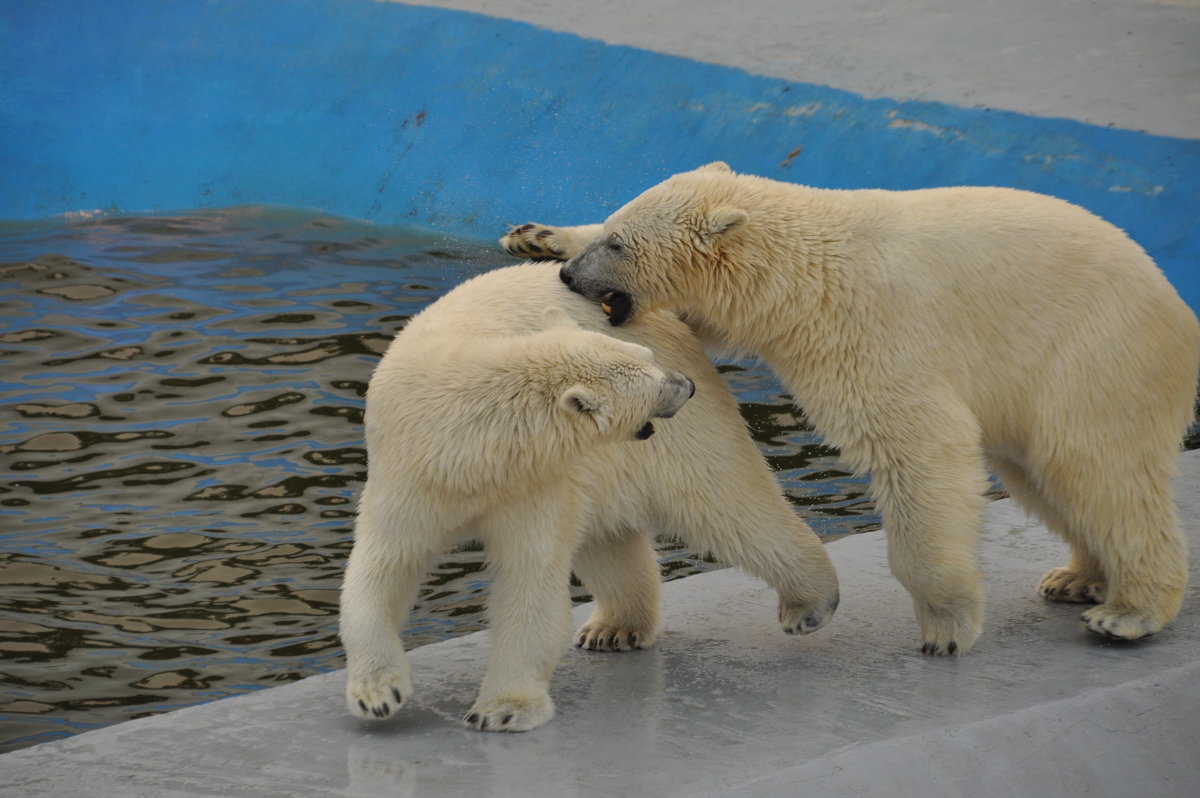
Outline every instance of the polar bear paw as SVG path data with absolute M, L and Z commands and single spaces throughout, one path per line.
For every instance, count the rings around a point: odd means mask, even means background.
M 372 672 L 364 677 L 349 677 L 346 689 L 347 706 L 352 714 L 368 719 L 377 720 L 386 719 L 403 707 L 412 693 L 410 677 L 405 671 L 397 668 L 384 668 Z
M 1102 579 L 1092 574 L 1082 573 L 1066 567 L 1060 567 L 1049 570 L 1042 579 L 1038 587 L 1038 594 L 1048 600 L 1077 603 L 1104 603 L 1106 587 Z
M 500 732 L 522 732 L 534 729 L 544 724 L 553 718 L 555 709 L 547 692 L 535 695 L 503 696 L 488 700 L 480 698 L 463 719 L 463 723 L 470 728 L 481 731 Z
M 537 260 L 566 260 L 569 256 L 569 244 L 556 228 L 534 223 L 528 223 L 511 229 L 498 241 L 506 251 L 514 256 Z
M 590 621 L 579 628 L 574 639 L 575 646 L 590 651 L 628 651 L 652 647 L 656 639 L 654 630 L 647 628 L 631 628 Z
M 836 593 L 831 600 L 826 600 L 815 606 L 811 603 L 787 601 L 781 597 L 779 601 L 778 615 L 780 624 L 784 632 L 788 634 L 807 634 L 818 630 L 828 623 L 838 606 L 839 600 Z
M 973 645 L 981 634 L 983 607 L 982 601 L 964 601 L 950 607 L 928 608 L 919 608 L 917 613 L 923 637 L 922 654 L 938 656 L 959 656 L 965 654 Z
M 1117 607 L 1113 605 L 1103 604 L 1085 611 L 1081 616 L 1081 622 L 1084 628 L 1108 638 L 1122 640 L 1137 640 L 1148 636 L 1161 629 L 1162 623 L 1156 623 L 1151 614 L 1144 611 Z

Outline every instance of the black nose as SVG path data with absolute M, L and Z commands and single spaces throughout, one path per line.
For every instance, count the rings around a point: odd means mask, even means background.
M 569 274 L 567 269 L 568 265 L 564 263 L 564 266 L 560 269 L 559 276 L 562 282 L 565 283 L 568 287 L 572 286 L 573 281 L 573 277 Z

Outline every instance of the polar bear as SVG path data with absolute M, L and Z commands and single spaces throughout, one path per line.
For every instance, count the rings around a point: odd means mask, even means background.
M 944 188 L 901 192 L 820 190 L 736 173 L 718 163 L 674 176 L 620 208 L 604 224 L 562 229 L 532 224 L 513 229 L 501 242 L 512 252 L 567 260 L 560 277 L 574 290 L 600 303 L 616 326 L 663 307 L 677 312 L 704 337 L 761 357 L 781 378 L 817 427 L 855 469 L 872 474 L 872 491 L 885 522 L 890 568 L 912 596 L 926 654 L 964 654 L 981 634 L 984 599 L 975 556 L 988 469 L 997 475 L 1009 493 L 1070 545 L 1070 562 L 1045 574 L 1038 591 L 1047 599 L 1099 604 L 1082 613 L 1084 627 L 1111 638 L 1136 639 L 1156 632 L 1178 612 L 1186 585 L 1186 554 L 1169 482 L 1193 410 L 1200 350 L 1198 322 L 1144 251 L 1118 229 L 1077 206 L 1048 196 L 1002 188 Z
M 479 695 L 463 722 L 480 731 L 521 731 L 538 727 L 554 715 L 547 684 L 569 634 L 571 567 L 596 598 L 596 610 L 575 635 L 575 644 L 589 650 L 625 651 L 653 645 L 658 617 L 659 570 L 648 532 L 658 529 L 762 578 L 779 592 L 779 621 L 787 633 L 808 633 L 826 624 L 838 602 L 837 580 L 829 558 L 815 534 L 795 515 L 742 422 L 734 399 L 690 330 L 669 313 L 650 311 L 614 330 L 594 304 L 564 288 L 553 266 L 524 264 L 483 274 L 457 287 L 413 318 L 391 344 L 368 384 L 365 421 L 369 466 L 341 596 L 341 636 L 347 653 L 347 701 L 351 712 L 366 718 L 390 717 L 411 695 L 410 671 L 398 632 L 435 555 L 463 538 L 483 540 L 494 578 L 489 610 L 494 650 Z

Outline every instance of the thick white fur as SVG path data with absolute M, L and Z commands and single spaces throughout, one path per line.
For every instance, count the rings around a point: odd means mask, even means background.
M 891 569 L 912 595 L 927 653 L 964 653 L 980 635 L 984 602 L 975 554 L 987 471 L 996 472 L 1011 495 L 1072 546 L 1071 561 L 1047 573 L 1038 590 L 1048 599 L 1099 603 L 1081 616 L 1088 630 L 1131 640 L 1159 631 L 1180 608 L 1187 575 L 1185 543 L 1179 531 L 1169 478 L 1193 411 L 1200 347 L 1197 320 L 1143 250 L 1118 229 L 1075 205 L 1047 196 L 1001 188 L 947 188 L 905 192 L 819 190 L 733 173 L 722 163 L 669 178 L 620 209 L 602 225 L 567 230 L 527 224 L 523 235 L 558 240 L 594 237 L 563 269 L 577 290 L 596 298 L 613 289 L 632 295 L 636 314 L 663 307 L 678 312 L 701 333 L 762 357 L 784 381 L 817 427 L 856 469 L 873 473 L 873 490 L 886 525 Z
M 572 567 L 597 599 L 596 611 L 576 635 L 576 644 L 588 649 L 627 650 L 653 644 L 658 620 L 659 573 L 649 533 L 666 532 L 764 579 L 778 591 L 780 622 L 786 632 L 810 632 L 827 622 L 837 604 L 837 578 L 818 538 L 795 516 L 746 431 L 732 396 L 688 328 L 667 312 L 649 312 L 620 330 L 611 329 L 597 307 L 560 284 L 555 266 L 527 264 L 490 272 L 462 284 L 421 313 L 397 336 L 372 377 L 365 404 L 370 477 L 363 492 L 342 593 L 341 634 L 348 657 L 347 701 L 351 712 L 371 719 L 391 716 L 412 694 L 409 668 L 398 633 L 436 554 L 465 538 L 484 541 L 494 579 L 489 608 L 494 647 L 482 688 L 464 722 L 478 730 L 517 731 L 534 728 L 553 717 L 547 683 L 569 635 L 569 577 Z M 654 422 L 658 432 L 647 440 L 633 439 L 646 420 L 683 403 L 673 371 L 692 378 L 696 395 L 672 418 Z M 592 416 L 598 408 L 608 415 L 600 424 Z

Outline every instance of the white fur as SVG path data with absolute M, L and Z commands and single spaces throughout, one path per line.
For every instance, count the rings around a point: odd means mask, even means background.
M 857 470 L 869 471 L 888 535 L 890 567 L 912 595 L 927 653 L 964 653 L 980 634 L 984 601 L 974 553 L 987 471 L 997 473 L 1009 493 L 1072 545 L 1072 562 L 1047 574 L 1038 590 L 1049 599 L 1100 603 L 1083 614 L 1085 627 L 1107 636 L 1134 639 L 1160 630 L 1180 608 L 1188 570 L 1170 485 L 1182 436 L 1192 418 L 1200 347 L 1197 320 L 1146 254 L 1121 231 L 1077 206 L 1043 195 L 1001 188 L 947 188 L 905 192 L 818 190 L 734 173 L 716 164 L 666 180 L 613 214 L 563 269 L 576 289 L 595 298 L 615 288 L 632 296 L 638 314 L 657 308 L 674 309 L 705 336 L 760 356 L 779 374 L 816 426 Z M 562 230 L 534 225 L 525 232 L 568 238 Z
M 795 516 L 745 429 L 733 398 L 688 328 L 667 312 L 648 313 L 621 330 L 611 330 L 596 306 L 564 288 L 553 265 L 527 264 L 487 273 L 459 286 L 420 314 L 396 337 L 372 378 L 365 402 L 369 477 L 363 493 L 342 594 L 341 633 L 348 659 L 347 701 L 351 712 L 369 718 L 390 717 L 412 694 L 409 668 L 398 633 L 435 555 L 465 538 L 484 541 L 494 582 L 489 607 L 494 649 L 483 685 L 465 723 L 477 729 L 517 731 L 535 728 L 554 715 L 547 684 L 569 634 L 569 577 L 572 567 L 598 601 L 594 614 L 577 633 L 576 644 L 589 649 L 626 650 L 652 645 L 657 629 L 659 573 L 649 534 L 662 531 L 761 577 L 778 591 L 780 622 L 787 632 L 810 632 L 827 622 L 837 603 L 836 577 L 818 538 Z M 654 421 L 657 433 L 645 441 L 633 438 L 648 418 L 679 410 L 673 418 Z M 684 405 L 677 371 L 694 380 L 696 395 Z

